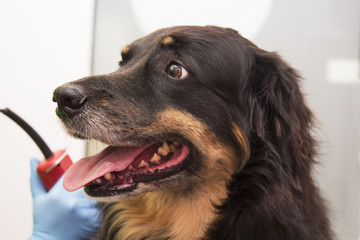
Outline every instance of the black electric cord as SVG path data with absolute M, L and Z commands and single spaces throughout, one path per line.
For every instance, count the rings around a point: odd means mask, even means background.
M 6 107 L 5 109 L 0 109 L 0 113 L 1 112 L 7 116 L 19 125 L 34 141 L 40 149 L 46 159 L 52 158 L 53 154 L 53 153 L 48 146 L 40 136 L 29 124 L 16 114 Z

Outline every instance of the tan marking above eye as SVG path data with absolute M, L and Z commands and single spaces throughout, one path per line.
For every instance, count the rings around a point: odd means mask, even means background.
M 131 47 L 127 46 L 125 47 L 121 50 L 121 54 L 124 55 L 128 53 L 129 53 L 130 49 L 130 48 Z
M 174 38 L 171 36 L 166 36 L 162 38 L 161 43 L 164 45 L 168 45 L 173 43 L 174 42 Z

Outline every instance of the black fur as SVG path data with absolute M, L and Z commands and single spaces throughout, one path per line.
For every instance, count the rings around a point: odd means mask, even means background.
M 311 133 L 313 124 L 313 117 L 311 112 L 305 104 L 298 85 L 299 76 L 274 53 L 268 53 L 256 48 L 248 42 L 249 47 L 253 50 L 252 59 L 247 75 L 249 80 L 244 85 L 239 96 L 241 104 L 245 108 L 250 130 L 251 156 L 244 168 L 234 174 L 229 186 L 229 196 L 222 206 L 218 207 L 221 220 L 215 222 L 209 232 L 213 239 L 239 239 L 243 240 L 252 239 L 331 239 L 331 234 L 324 204 L 312 179 L 311 174 L 314 161 L 316 143 Z
M 245 134 L 249 143 L 250 155 L 242 169 L 235 169 L 228 185 L 228 197 L 217 207 L 218 217 L 206 231 L 206 239 L 222 240 L 327 240 L 332 239 L 326 208 L 312 177 L 316 143 L 312 135 L 313 115 L 305 103 L 300 87 L 298 74 L 275 54 L 260 49 L 233 30 L 214 27 L 175 27 L 160 30 L 134 42 L 123 56 L 120 69 L 112 74 L 90 77 L 74 83 L 86 89 L 88 98 L 84 112 L 91 118 L 90 112 L 95 113 L 105 119 L 111 119 L 106 122 L 106 130 L 112 137 L 91 134 L 92 128 L 84 125 L 84 116 L 80 119 L 71 111 L 67 113 L 63 106 L 59 106 L 58 114 L 74 136 L 95 138 L 109 144 L 120 142 L 147 142 L 160 136 L 145 136 L 135 130 L 152 124 L 157 113 L 169 106 L 191 114 L 204 123 L 226 144 L 234 148 L 238 155 L 238 161 L 244 161 L 243 150 L 236 140 L 231 126 L 234 122 Z M 180 62 L 190 74 L 186 79 L 169 79 L 163 71 L 172 62 Z M 165 36 L 171 36 L 173 41 L 159 44 Z

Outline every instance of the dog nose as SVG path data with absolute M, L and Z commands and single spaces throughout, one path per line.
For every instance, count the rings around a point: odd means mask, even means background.
M 57 103 L 58 107 L 57 106 L 56 112 L 59 117 L 63 119 L 72 117 L 76 115 L 82 111 L 87 101 L 87 97 L 83 88 L 79 86 L 69 85 L 67 86 L 61 86 L 56 89 L 55 90 L 53 94 L 53 101 Z

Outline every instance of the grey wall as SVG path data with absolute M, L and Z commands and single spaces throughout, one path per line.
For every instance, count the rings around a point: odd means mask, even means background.
M 304 90 L 307 94 L 308 101 L 318 119 L 319 125 L 318 135 L 321 142 L 320 154 L 318 160 L 319 164 L 315 173 L 324 196 L 328 199 L 333 227 L 339 239 L 350 240 L 359 240 L 359 203 L 360 121 L 360 84 L 359 71 L 355 69 L 356 77 L 351 83 L 343 83 L 342 77 L 330 82 L 332 76 L 328 74 L 333 68 L 328 61 L 346 59 L 356 64 L 353 68 L 359 67 L 360 11 L 360 0 L 305 0 L 299 1 L 273 0 L 271 6 L 271 10 L 265 23 L 257 34 L 251 38 L 259 47 L 271 51 L 276 51 L 284 57 L 293 67 L 297 68 L 304 78 Z M 98 0 L 96 21 L 93 69 L 94 74 L 110 72 L 116 69 L 120 56 L 120 49 L 128 43 L 145 34 L 135 16 L 129 0 Z M 341 64 L 335 66 L 339 75 L 344 76 L 350 73 Z M 218 18 L 226 16 L 227 12 L 215 12 Z M 154 1 L 154 8 L 158 8 L 161 1 Z M 221 5 L 228 4 L 228 1 L 219 1 Z M 216 18 L 208 24 L 216 24 Z M 160 14 L 153 18 L 162 18 Z M 173 11 L 177 9 L 172 7 L 168 7 Z M 236 29 L 241 33 L 241 29 Z

